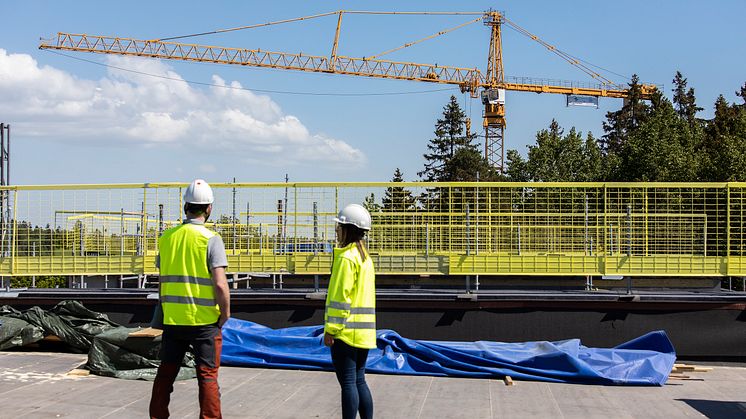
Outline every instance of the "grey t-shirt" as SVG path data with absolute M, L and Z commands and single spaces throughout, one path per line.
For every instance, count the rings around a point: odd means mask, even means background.
M 214 268 L 220 267 L 227 268 L 228 264 L 224 243 L 220 235 L 217 234 L 208 240 L 207 255 L 207 264 L 210 271 Z M 203 221 L 191 219 L 185 219 L 183 223 L 186 224 L 191 224 L 204 225 Z M 155 263 L 158 268 L 160 267 L 160 258 L 157 254 Z

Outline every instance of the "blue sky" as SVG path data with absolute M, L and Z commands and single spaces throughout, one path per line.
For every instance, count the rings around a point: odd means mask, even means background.
M 668 97 L 675 70 L 681 70 L 695 89 L 702 117 L 712 117 L 712 105 L 719 94 L 735 102 L 735 92 L 746 80 L 746 31 L 742 25 L 746 4 L 743 0 L 702 2 L 688 1 L 542 1 L 378 2 L 366 1 L 200 2 L 196 1 L 122 2 L 78 1 L 74 3 L 24 0 L 0 5 L 0 121 L 12 124 L 12 182 L 18 184 L 185 181 L 199 176 L 217 183 L 234 179 L 244 182 L 282 181 L 286 172 L 292 181 L 389 181 L 396 166 L 403 170 L 406 180 L 416 180 L 434 124 L 451 94 L 455 94 L 478 128 L 481 124 L 481 104 L 442 85 L 238 67 L 75 53 L 57 54 L 37 49 L 40 37 L 49 37 L 60 31 L 147 39 L 194 33 L 344 9 L 353 10 L 482 11 L 492 8 L 504 11 L 509 19 L 565 51 L 613 72 L 604 74 L 620 82 L 635 72 L 644 80 L 663 85 Z M 563 96 L 508 92 L 506 146 L 524 153 L 537 132 L 555 119 L 568 131 L 571 127 L 600 136 L 605 113 L 621 106 L 621 100 L 601 99 L 600 109 L 565 108 Z M 343 20 L 339 55 L 369 56 L 468 21 L 471 17 L 418 17 L 349 15 Z M 329 55 L 337 17 L 324 17 L 316 20 L 184 40 L 204 44 Z M 485 69 L 489 29 L 477 23 L 444 36 L 389 55 L 387 59 Z M 506 27 L 503 36 L 505 75 L 588 81 L 587 77 L 525 37 Z M 194 84 L 120 71 L 115 67 L 213 85 L 241 86 L 244 90 Z

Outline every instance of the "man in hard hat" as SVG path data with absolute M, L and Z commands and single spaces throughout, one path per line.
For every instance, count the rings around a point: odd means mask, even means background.
M 223 241 L 219 235 L 207 229 L 204 224 L 211 214 L 214 198 L 212 189 L 203 179 L 197 179 L 190 184 L 184 195 L 184 209 L 186 217 L 182 225 L 164 231 L 158 242 L 159 252 L 157 263 L 160 271 L 159 292 L 160 305 L 163 315 L 163 329 L 160 365 L 153 386 L 149 410 L 151 418 L 167 418 L 169 414 L 168 406 L 174 382 L 177 376 L 186 351 L 190 346 L 195 358 L 199 392 L 200 418 L 221 418 L 220 396 L 217 379 L 222 343 L 221 328 L 230 316 L 230 297 L 225 272 L 228 264 Z

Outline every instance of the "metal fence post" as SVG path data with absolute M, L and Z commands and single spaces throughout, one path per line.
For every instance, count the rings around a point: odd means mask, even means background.
M 248 201 L 247 200 L 246 209 L 246 232 L 247 242 L 246 240 L 247 248 L 247 253 L 250 253 L 251 244 L 250 223 L 250 205 Z
M 262 223 L 259 223 L 259 227 L 258 225 L 259 231 L 259 254 L 262 255 L 263 253 L 263 232 Z
M 467 202 L 466 207 L 466 229 L 465 233 L 466 237 L 466 255 L 470 257 L 470 206 Z
M 125 232 L 124 208 L 121 209 L 120 228 L 120 257 L 124 257 L 125 240 L 124 236 Z
M 731 193 L 730 182 L 726 186 L 726 246 L 725 263 L 726 261 L 726 275 L 730 275 L 730 265 L 731 243 Z
M 470 206 L 468 202 L 466 205 L 466 256 L 470 256 L 470 227 Z M 465 278 L 465 285 L 466 293 L 470 293 L 470 286 L 471 278 L 468 274 Z
M 318 256 L 318 243 L 319 245 L 318 236 L 318 204 L 315 200 L 313 203 L 313 234 L 314 242 L 313 246 L 314 246 L 313 252 L 314 256 Z M 317 292 L 319 291 L 319 275 L 315 273 L 314 278 L 314 291 Z
M 232 220 L 231 218 L 232 226 L 232 243 L 233 255 L 236 255 L 237 240 L 236 223 L 237 225 L 236 206 L 236 197 L 235 176 L 232 181 L 234 185 L 232 189 Z
M 628 234 L 628 250 L 627 254 L 628 258 L 627 264 L 628 263 L 630 270 L 632 265 L 631 261 L 632 249 L 632 225 L 631 206 L 629 203 L 627 206 Z M 629 274 L 627 277 L 627 294 L 632 294 L 632 278 Z
M 163 203 L 158 205 L 159 209 L 158 227 L 158 231 L 159 237 L 161 236 L 164 230 L 164 207 Z
M 632 218 L 631 205 L 627 204 L 627 212 L 628 234 L 628 247 L 627 256 L 631 258 L 632 252 Z
M 36 242 L 33 242 L 32 256 L 36 257 Z M 34 274 L 32 277 L 32 288 L 36 288 L 36 277 Z
M 425 256 L 429 258 L 429 254 L 430 232 L 430 227 L 429 223 L 426 223 L 425 228 Z
M 479 200 L 479 188 L 477 185 L 476 189 L 475 210 L 475 254 L 478 255 L 479 253 L 479 209 L 480 205 Z M 477 182 L 479 182 L 479 174 L 477 171 Z M 477 283 L 478 285 L 478 278 Z
M 318 204 L 315 200 L 313 203 L 313 238 L 314 242 L 313 254 L 316 255 L 318 254 Z
M 77 222 L 79 227 L 79 239 L 80 253 L 80 257 L 85 256 L 85 239 L 84 224 L 81 220 Z
M 588 244 L 589 242 L 588 230 L 589 224 L 589 218 L 588 220 L 589 215 L 588 210 L 589 212 L 588 196 L 589 195 L 585 194 L 584 205 L 584 247 L 585 255 L 588 256 L 589 254 Z

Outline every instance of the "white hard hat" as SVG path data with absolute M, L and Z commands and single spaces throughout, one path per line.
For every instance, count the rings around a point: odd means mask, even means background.
M 202 179 L 196 179 L 188 186 L 184 194 L 184 200 L 186 203 L 197 204 L 212 204 L 214 201 L 213 191 L 207 182 Z
M 358 204 L 349 204 L 342 209 L 334 219 L 337 223 L 344 224 L 351 224 L 363 230 L 371 230 L 371 217 L 368 211 L 362 206 Z

